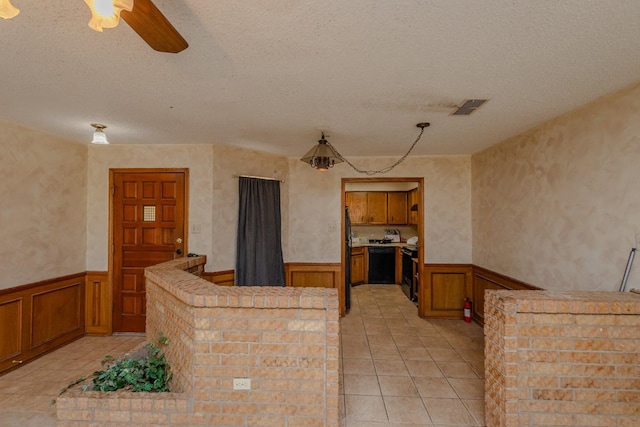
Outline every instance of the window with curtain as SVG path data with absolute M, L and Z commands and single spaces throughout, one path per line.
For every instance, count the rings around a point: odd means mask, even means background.
M 285 277 L 281 239 L 280 181 L 244 177 L 239 177 L 239 211 L 237 237 L 237 255 L 235 277 L 237 286 L 285 286 Z

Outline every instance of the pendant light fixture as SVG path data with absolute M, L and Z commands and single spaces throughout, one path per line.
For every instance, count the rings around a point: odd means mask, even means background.
M 14 17 L 20 13 L 19 9 L 13 6 L 10 0 L 0 0 L 0 17 L 6 19 L 10 19 Z
M 103 28 L 113 28 L 118 25 L 120 18 L 120 14 L 122 10 L 131 11 L 133 8 L 134 0 L 84 0 L 90 9 L 92 14 L 91 20 L 89 21 L 88 26 L 94 30 L 102 33 Z
M 317 145 L 307 152 L 300 160 L 308 164 L 316 170 L 324 172 L 333 167 L 335 164 L 345 162 L 357 172 L 362 174 L 371 175 L 381 174 L 389 172 L 406 159 L 416 145 L 420 140 L 423 134 L 425 128 L 431 125 L 427 122 L 422 122 L 415 125 L 422 130 L 407 152 L 398 160 L 390 166 L 376 170 L 362 170 L 357 167 L 339 153 L 335 147 L 326 140 L 324 131 Z
M 331 168 L 337 163 L 343 162 L 342 156 L 338 154 L 325 138 L 325 133 L 322 131 L 322 136 L 317 145 L 304 155 L 301 161 L 308 163 L 314 168 L 319 171 L 326 172 L 330 168 Z
M 94 123 L 90 125 L 96 129 L 93 133 L 93 137 L 91 143 L 94 144 L 104 145 L 105 144 L 109 144 L 106 134 L 102 131 L 108 126 L 102 124 Z

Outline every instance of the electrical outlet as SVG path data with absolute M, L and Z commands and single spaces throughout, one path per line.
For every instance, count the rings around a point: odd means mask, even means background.
M 250 390 L 251 388 L 251 380 L 248 378 L 234 378 L 233 381 L 233 389 L 236 390 Z
M 328 230 L 329 232 L 333 232 L 337 231 L 337 226 L 336 224 L 332 222 L 333 223 L 329 223 L 328 228 Z

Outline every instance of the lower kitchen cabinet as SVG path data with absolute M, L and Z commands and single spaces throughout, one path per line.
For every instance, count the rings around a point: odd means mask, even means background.
M 367 262 L 366 255 L 366 247 L 351 248 L 351 263 L 350 267 L 351 273 L 351 284 L 360 284 L 365 283 L 366 279 Z

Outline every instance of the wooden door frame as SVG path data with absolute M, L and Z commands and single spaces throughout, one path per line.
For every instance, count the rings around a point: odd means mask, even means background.
M 345 204 L 346 200 L 345 195 L 346 191 L 344 186 L 348 183 L 392 183 L 407 182 L 418 183 L 418 268 L 421 288 L 420 297 L 418 301 L 418 313 L 420 317 L 424 317 L 424 291 L 423 275 L 424 265 L 424 183 L 424 177 L 392 177 L 387 178 L 342 178 L 341 181 L 341 243 L 341 275 L 339 292 L 340 310 L 340 316 L 346 315 L 345 294 L 346 285 L 345 280 L 345 266 L 346 258 L 344 241 L 345 229 Z
M 114 268 L 114 254 L 115 250 L 113 237 L 114 229 L 113 225 L 114 221 L 113 217 L 114 213 L 114 180 L 116 174 L 127 173 L 183 173 L 185 178 L 184 211 L 183 233 L 184 247 L 184 256 L 188 255 L 188 232 L 189 228 L 188 224 L 189 202 L 189 168 L 109 168 L 109 221 L 108 244 L 108 270 L 109 296 L 109 304 L 111 305 L 108 322 L 109 326 L 109 335 L 113 334 L 113 310 L 114 306 L 113 301 L 114 284 L 113 280 Z

